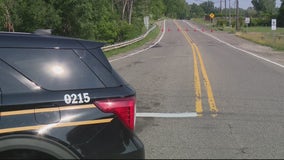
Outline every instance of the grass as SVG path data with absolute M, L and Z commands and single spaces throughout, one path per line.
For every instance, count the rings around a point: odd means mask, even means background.
M 254 42 L 263 45 L 268 46 L 276 50 L 284 51 L 284 35 L 283 33 L 281 34 L 275 32 L 275 33 L 257 32 L 237 32 L 236 35 L 240 37 Z
M 105 52 L 106 57 L 108 58 L 110 57 L 118 54 L 127 52 L 142 46 L 148 42 L 152 41 L 153 40 L 158 36 L 160 32 L 160 28 L 158 26 L 153 30 L 142 40 L 130 45 L 120 48 L 108 51 Z
M 249 28 L 243 27 L 242 29 L 245 33 L 245 31 L 252 32 L 256 32 L 265 33 L 272 32 L 270 25 L 269 27 L 265 27 L 259 26 L 257 27 L 247 27 Z M 278 27 L 276 31 L 272 31 L 276 33 L 284 34 L 284 28 L 280 28 Z
M 190 20 L 192 20 L 197 23 L 202 24 L 206 23 L 205 22 L 203 18 L 193 18 Z
M 254 42 L 265 46 L 268 46 L 276 50 L 284 51 L 284 28 L 279 28 L 278 26 L 277 30 L 273 31 L 272 31 L 270 26 L 268 27 L 262 27 L 258 26 L 260 27 L 253 27 L 243 28 L 241 32 L 237 32 L 236 35 L 240 37 Z
M 192 18 L 191 20 L 199 24 L 201 24 L 207 27 L 207 28 L 211 28 L 213 25 L 214 24 L 209 21 L 205 21 L 204 18 Z

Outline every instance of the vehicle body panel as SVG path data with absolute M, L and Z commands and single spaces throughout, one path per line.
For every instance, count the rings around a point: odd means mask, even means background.
M 100 48 L 104 44 L 95 42 L 69 38 L 43 35 L 23 34 L 16 34 L 0 33 L 0 132 L 0 143 L 4 142 L 8 144 L 15 144 L 9 147 L 0 147 L 0 152 L 10 149 L 16 149 L 20 146 L 27 148 L 37 148 L 32 144 L 19 144 L 11 139 L 38 139 L 35 143 L 41 144 L 40 140 L 45 139 L 52 141 L 54 145 L 58 144 L 62 145 L 68 156 L 69 152 L 80 158 L 144 158 L 144 146 L 135 133 L 124 126 L 124 125 L 115 114 L 102 112 L 94 103 L 96 100 L 112 98 L 119 98 L 135 96 L 135 90 L 129 85 L 114 71 L 106 58 Z M 64 69 L 60 68 L 53 70 L 45 66 L 59 66 L 63 64 L 67 65 Z M 68 77 L 63 77 L 66 70 L 70 71 Z M 53 61 L 57 61 L 57 64 L 52 64 Z M 40 151 L 44 152 L 45 148 Z

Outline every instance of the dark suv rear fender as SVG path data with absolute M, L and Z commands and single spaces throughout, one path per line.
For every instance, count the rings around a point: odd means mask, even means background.
M 15 134 L 14 135 L 2 136 L 0 139 L 0 154 L 1 156 L 1 152 L 21 149 L 30 150 L 41 152 L 59 159 L 79 159 L 82 158 L 75 154 L 76 151 L 71 151 L 70 149 L 59 143 L 50 139 L 48 139 L 44 137 L 35 136 L 31 135 Z

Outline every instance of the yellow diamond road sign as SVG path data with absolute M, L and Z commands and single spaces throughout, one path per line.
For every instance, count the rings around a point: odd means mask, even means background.
M 216 16 L 212 13 L 209 14 L 211 15 L 209 15 L 211 19 L 212 19 Z

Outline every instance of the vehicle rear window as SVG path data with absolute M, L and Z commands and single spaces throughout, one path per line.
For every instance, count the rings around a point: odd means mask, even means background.
M 30 49 L 0 48 L 0 58 L 36 84 L 41 87 L 48 90 L 65 90 L 80 89 L 99 88 L 103 88 L 105 87 L 101 80 L 97 77 L 96 73 L 89 68 L 73 51 L 74 50 L 46 49 Z

